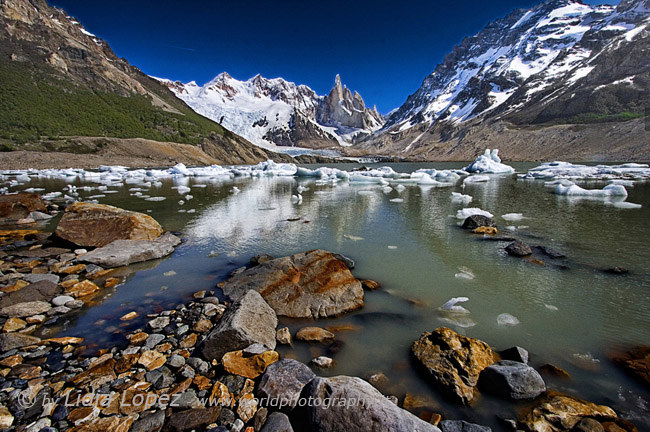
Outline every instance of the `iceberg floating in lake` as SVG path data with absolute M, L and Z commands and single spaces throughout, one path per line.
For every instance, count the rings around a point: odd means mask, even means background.
M 451 196 L 452 202 L 452 203 L 457 204 L 467 205 L 467 204 L 471 203 L 472 199 L 473 199 L 472 196 L 456 192 L 452 192 Z
M 482 215 L 491 218 L 494 216 L 490 213 L 479 208 L 464 208 L 459 210 L 458 209 L 456 216 L 457 219 L 463 219 L 463 220 L 471 216 L 476 215 Z
M 608 185 L 601 189 L 584 189 L 579 186 L 574 184 L 569 186 L 565 186 L 561 184 L 558 184 L 554 192 L 557 195 L 569 196 L 590 197 L 602 198 L 603 197 L 627 197 L 628 193 L 624 186 L 615 184 Z
M 471 175 L 473 176 L 466 177 L 463 182 L 463 186 L 468 185 L 482 183 L 488 182 L 490 179 L 490 177 L 486 175 Z
M 504 220 L 509 221 L 519 221 L 523 219 L 525 219 L 524 218 L 523 214 L 519 213 L 509 213 L 501 216 Z
M 526 174 L 519 177 L 526 179 L 629 179 L 646 179 L 650 178 L 650 166 L 646 164 L 641 164 L 631 163 L 619 165 L 602 165 L 590 166 L 559 161 L 543 163 L 537 167 L 530 169 Z
M 465 168 L 465 171 L 472 173 L 508 174 L 515 172 L 514 168 L 505 164 L 501 163 L 501 159 L 498 155 L 498 149 L 493 149 L 491 152 L 490 149 L 486 149 L 484 154 L 478 157 L 475 161 Z
M 510 314 L 506 313 L 501 313 L 497 318 L 497 323 L 502 326 L 515 326 L 521 323 L 520 322 L 515 316 L 514 316 Z

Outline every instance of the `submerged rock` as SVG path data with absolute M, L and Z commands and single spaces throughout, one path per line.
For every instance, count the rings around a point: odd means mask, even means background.
M 28 217 L 33 211 L 43 212 L 47 211 L 46 205 L 38 194 L 34 193 L 20 193 L 16 194 L 8 194 L 0 195 L 0 225 L 12 223 Z
M 522 257 L 527 256 L 532 254 L 532 250 L 530 246 L 523 242 L 519 241 L 515 241 L 506 246 L 505 249 L 508 254 L 512 256 Z
M 319 327 L 302 327 L 296 334 L 296 339 L 299 340 L 313 342 L 330 342 L 334 340 L 335 336 L 332 332 L 326 330 Z
M 314 318 L 331 317 L 363 307 L 364 292 L 359 281 L 350 272 L 345 263 L 335 258 L 332 253 L 321 250 L 313 250 L 287 257 L 275 259 L 246 270 L 229 279 L 222 287 L 224 293 L 232 299 L 237 299 L 250 290 L 258 291 L 278 315 L 300 318 Z
M 475 388 L 482 370 L 494 363 L 495 355 L 489 345 L 484 342 L 457 334 L 449 328 L 441 327 L 430 333 L 424 333 L 413 345 L 411 349 L 412 353 L 425 369 L 433 383 L 437 387 L 452 399 L 465 404 L 470 404 L 476 393 Z
M 161 258 L 172 253 L 181 240 L 171 233 L 168 232 L 154 240 L 116 240 L 105 246 L 94 250 L 84 255 L 80 259 L 81 261 L 95 264 L 103 267 L 110 268 L 118 267 L 140 262 Z
M 304 388 L 302 396 L 306 398 L 312 398 L 316 401 L 307 408 L 307 414 L 312 431 L 318 432 L 341 431 L 375 431 L 398 432 L 404 431 L 421 432 L 440 432 L 438 428 L 422 420 L 405 410 L 398 407 L 367 382 L 359 378 L 342 376 L 327 378 L 316 377 Z
M 474 230 L 480 227 L 496 227 L 495 223 L 493 219 L 484 215 L 476 214 L 466 218 L 463 223 L 462 227 L 463 229 Z
M 61 238 L 82 247 L 103 247 L 116 240 L 153 240 L 159 237 L 163 232 L 161 226 L 151 217 L 141 213 L 130 211 L 107 205 L 77 202 L 67 208 L 54 233 Z
M 584 418 L 592 418 L 600 422 L 607 421 L 615 421 L 619 418 L 613 409 L 606 406 L 598 405 L 569 396 L 554 392 L 550 393 L 528 412 L 519 422 L 520 427 L 532 432 L 565 431 L 572 430 Z
M 225 353 L 244 349 L 253 344 L 259 343 L 270 349 L 274 349 L 276 345 L 276 334 L 277 318 L 275 313 L 256 290 L 249 290 L 228 308 L 221 319 L 203 342 L 200 349 L 206 360 L 221 359 Z
M 638 379 L 641 382 L 650 387 L 650 346 L 642 346 L 633 349 L 625 353 L 618 355 L 613 358 L 614 362 Z
M 512 399 L 533 399 L 546 391 L 546 386 L 542 378 L 536 370 L 526 364 L 509 360 L 504 360 L 487 367 L 480 373 L 479 385 L 481 390 L 499 396 Z

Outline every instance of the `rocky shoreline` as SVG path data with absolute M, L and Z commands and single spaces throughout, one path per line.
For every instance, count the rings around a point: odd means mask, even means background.
M 219 299 L 215 291 L 197 291 L 190 300 L 173 308 L 147 313 L 144 326 L 126 333 L 127 345 L 90 348 L 81 337 L 46 337 L 48 327 L 77 308 L 92 304 L 93 296 L 121 282 L 115 268 L 168 255 L 181 240 L 164 230 L 149 216 L 103 205 L 77 203 L 67 207 L 53 235 L 29 229 L 2 230 L 0 249 L 0 429 L 31 432 L 72 431 L 290 431 L 294 430 L 335 431 L 345 430 L 418 431 L 487 431 L 492 429 L 415 407 L 410 397 L 385 392 L 387 377 L 378 372 L 364 379 L 349 376 L 319 377 L 318 372 L 332 366 L 334 358 L 318 355 L 307 365 L 278 353 L 278 345 L 336 344 L 336 334 L 318 326 L 318 319 L 345 314 L 364 307 L 365 292 L 378 288 L 377 282 L 360 280 L 353 276 L 354 260 L 327 251 L 313 250 L 287 257 L 255 256 L 249 266 L 233 270 L 229 279 L 217 284 L 228 300 Z M 480 394 L 490 394 L 507 401 L 528 401 L 527 408 L 516 417 L 501 420 L 504 430 L 549 431 L 636 431 L 634 425 L 619 417 L 613 409 L 553 391 L 541 375 L 563 372 L 549 365 L 539 372 L 528 364 L 528 352 L 520 346 L 497 352 L 486 343 L 441 327 L 425 333 L 410 347 L 413 363 L 443 398 L 470 406 Z M 0 201 L 1 221 L 29 227 L 36 219 L 50 217 L 63 210 L 33 194 L 4 195 Z M 615 361 L 647 384 L 650 356 L 646 348 L 619 355 Z M 485 236 L 493 235 L 493 220 L 470 217 L 463 225 Z M 278 317 L 313 319 L 313 324 L 293 332 L 279 325 Z M 126 323 L 139 313 L 133 310 L 120 318 Z M 528 252 L 523 246 L 511 243 L 509 250 Z

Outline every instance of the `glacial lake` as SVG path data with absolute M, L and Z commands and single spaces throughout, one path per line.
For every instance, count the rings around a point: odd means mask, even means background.
M 619 348 L 650 342 L 650 183 L 638 182 L 628 189 L 628 201 L 644 205 L 641 209 L 621 209 L 598 200 L 558 196 L 540 180 L 518 180 L 515 175 L 490 175 L 490 182 L 446 187 L 407 185 L 404 190 L 385 192 L 379 184 L 338 182 L 337 186 L 311 178 L 280 177 L 188 178 L 161 179 L 161 183 L 140 193 L 167 199 L 149 202 L 135 195 L 134 184 L 111 185 L 107 191 L 83 190 L 82 186 L 98 187 L 98 182 L 36 178 L 9 191 L 42 188 L 42 193 L 60 191 L 68 184 L 76 185 L 80 200 L 100 194 L 99 202 L 150 214 L 167 230 L 180 232 L 184 241 L 170 258 L 132 266 L 140 270 L 119 286 L 104 291 L 92 307 L 83 307 L 74 317 L 50 329 L 48 335 L 82 336 L 93 349 L 124 342 L 123 333 L 145 325 L 146 313 L 171 308 L 190 299 L 195 291 L 212 290 L 222 296 L 215 284 L 226 279 L 230 271 L 247 264 L 251 256 L 264 253 L 278 257 L 317 248 L 340 253 L 356 260 L 355 277 L 379 281 L 382 289 L 365 293 L 365 308 L 338 318 L 315 321 L 280 319 L 280 326 L 289 326 L 293 332 L 306 325 L 350 327 L 335 334 L 343 347 L 334 355 L 335 367 L 318 374 L 361 376 L 383 371 L 391 381 L 382 391 L 402 398 L 408 393 L 433 399 L 424 405 L 448 418 L 468 420 L 505 430 L 497 417 L 514 418 L 528 403 L 510 403 L 482 394 L 471 409 L 448 403 L 418 374 L 410 357 L 410 346 L 422 333 L 443 326 L 484 341 L 499 351 L 517 345 L 529 349 L 534 368 L 549 363 L 570 372 L 570 381 L 545 377 L 548 387 L 614 408 L 642 430 L 650 431 L 650 393 L 612 363 L 608 355 Z M 510 257 L 503 251 L 507 243 L 488 241 L 461 228 L 455 214 L 463 206 L 451 202 L 452 191 L 473 196 L 472 206 L 494 213 L 501 235 L 516 237 L 532 245 L 548 246 L 568 256 L 557 260 L 535 255 L 539 261 Z M 293 341 L 293 347 L 279 346 L 280 354 L 304 361 L 326 353 L 327 347 Z M 403 173 L 422 168 L 462 168 L 463 163 L 406 164 L 381 164 Z M 451 297 L 469 297 L 463 305 L 471 313 L 452 316 L 437 309 Z M 497 317 L 507 312 L 521 321 L 517 326 L 499 325 Z M 601 270 L 618 266 L 631 270 L 628 275 L 611 275 Z M 290 200 L 299 185 L 305 188 L 300 205 Z M 125 323 L 118 318 L 135 309 L 141 317 Z M 510 163 L 519 172 L 525 172 L 537 163 Z M 522 212 L 524 220 L 506 221 L 500 215 Z M 587 188 L 604 187 L 603 180 L 576 183 Z M 360 164 L 338 164 L 336 168 L 352 170 Z M 188 186 L 191 191 L 180 195 L 177 186 Z M 55 219 L 45 229 L 54 229 Z

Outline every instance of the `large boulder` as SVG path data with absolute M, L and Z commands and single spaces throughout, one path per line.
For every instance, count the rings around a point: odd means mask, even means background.
M 362 307 L 364 294 L 360 281 L 353 276 L 344 262 L 334 257 L 332 253 L 321 250 L 314 250 L 268 261 L 239 273 L 226 282 L 222 288 L 225 294 L 232 299 L 238 298 L 250 290 L 258 291 L 278 315 L 296 318 L 316 318 L 336 316 Z
M 606 406 L 598 405 L 569 396 L 554 392 L 549 392 L 549 394 L 544 398 L 526 414 L 519 422 L 519 427 L 532 432 L 544 432 L 567 431 L 572 430 L 584 418 L 592 418 L 600 422 L 614 421 L 618 420 L 618 416 L 612 408 Z
M 532 254 L 532 250 L 530 246 L 522 241 L 516 241 L 509 244 L 505 247 L 505 251 L 512 256 L 521 257 L 528 256 Z
M 488 427 L 475 424 L 460 420 L 445 420 L 440 422 L 439 426 L 442 432 L 492 432 L 492 429 Z
M 164 257 L 172 253 L 177 245 L 181 243 L 181 239 L 168 232 L 154 240 L 116 240 L 105 246 L 96 249 L 84 255 L 80 259 L 81 261 L 99 265 L 106 268 L 111 268 L 129 265 L 135 263 L 157 259 Z
M 503 360 L 486 368 L 480 373 L 479 384 L 481 390 L 502 397 L 514 399 L 533 399 L 547 390 L 545 384 L 539 373 L 533 368 L 523 363 L 507 360 Z
M 31 212 L 36 211 L 42 212 L 46 211 L 46 206 L 39 195 L 34 193 L 19 193 L 17 194 L 0 195 L 0 225 L 15 222 L 21 219 L 28 217 Z
M 275 313 L 258 292 L 250 290 L 233 303 L 226 311 L 221 319 L 201 344 L 200 349 L 204 357 L 208 360 L 216 359 L 220 361 L 225 353 L 244 349 L 255 343 L 259 343 L 271 350 L 276 346 L 276 336 L 277 317 Z
M 470 404 L 476 393 L 475 388 L 482 370 L 494 363 L 495 359 L 495 354 L 488 344 L 482 341 L 460 335 L 448 328 L 442 327 L 430 333 L 423 333 L 419 339 L 414 343 L 411 349 L 413 355 L 424 368 L 435 386 L 452 399 L 463 404 Z
M 159 237 L 163 232 L 161 226 L 151 217 L 141 213 L 129 211 L 108 205 L 77 202 L 67 208 L 54 233 L 61 238 L 82 247 L 103 247 L 116 240 L 153 240 Z
M 22 318 L 44 313 L 52 309 L 52 305 L 48 302 L 42 301 L 33 301 L 29 302 L 17 303 L 10 306 L 3 307 L 0 311 L 0 316 L 5 317 L 11 317 Z
M 274 412 L 269 415 L 267 420 L 262 428 L 260 432 L 294 432 L 291 424 L 289 418 L 285 414 L 278 412 Z
M 293 359 L 283 359 L 269 366 L 260 381 L 258 388 L 258 397 L 262 400 L 266 399 L 263 404 L 275 409 L 291 410 L 295 408 L 303 388 L 308 383 L 317 376 L 314 373 L 309 367 L 302 363 Z
M 302 393 L 304 399 L 313 401 L 307 408 L 307 416 L 313 432 L 347 431 L 356 431 L 399 432 L 403 431 L 418 432 L 440 432 L 438 428 L 422 420 L 405 410 L 400 408 L 384 396 L 369 383 L 359 378 L 343 376 L 327 378 L 316 377 L 306 385 Z
M 496 227 L 495 223 L 493 219 L 484 215 L 477 214 L 467 217 L 464 221 L 462 227 L 464 229 L 474 230 L 481 227 Z

